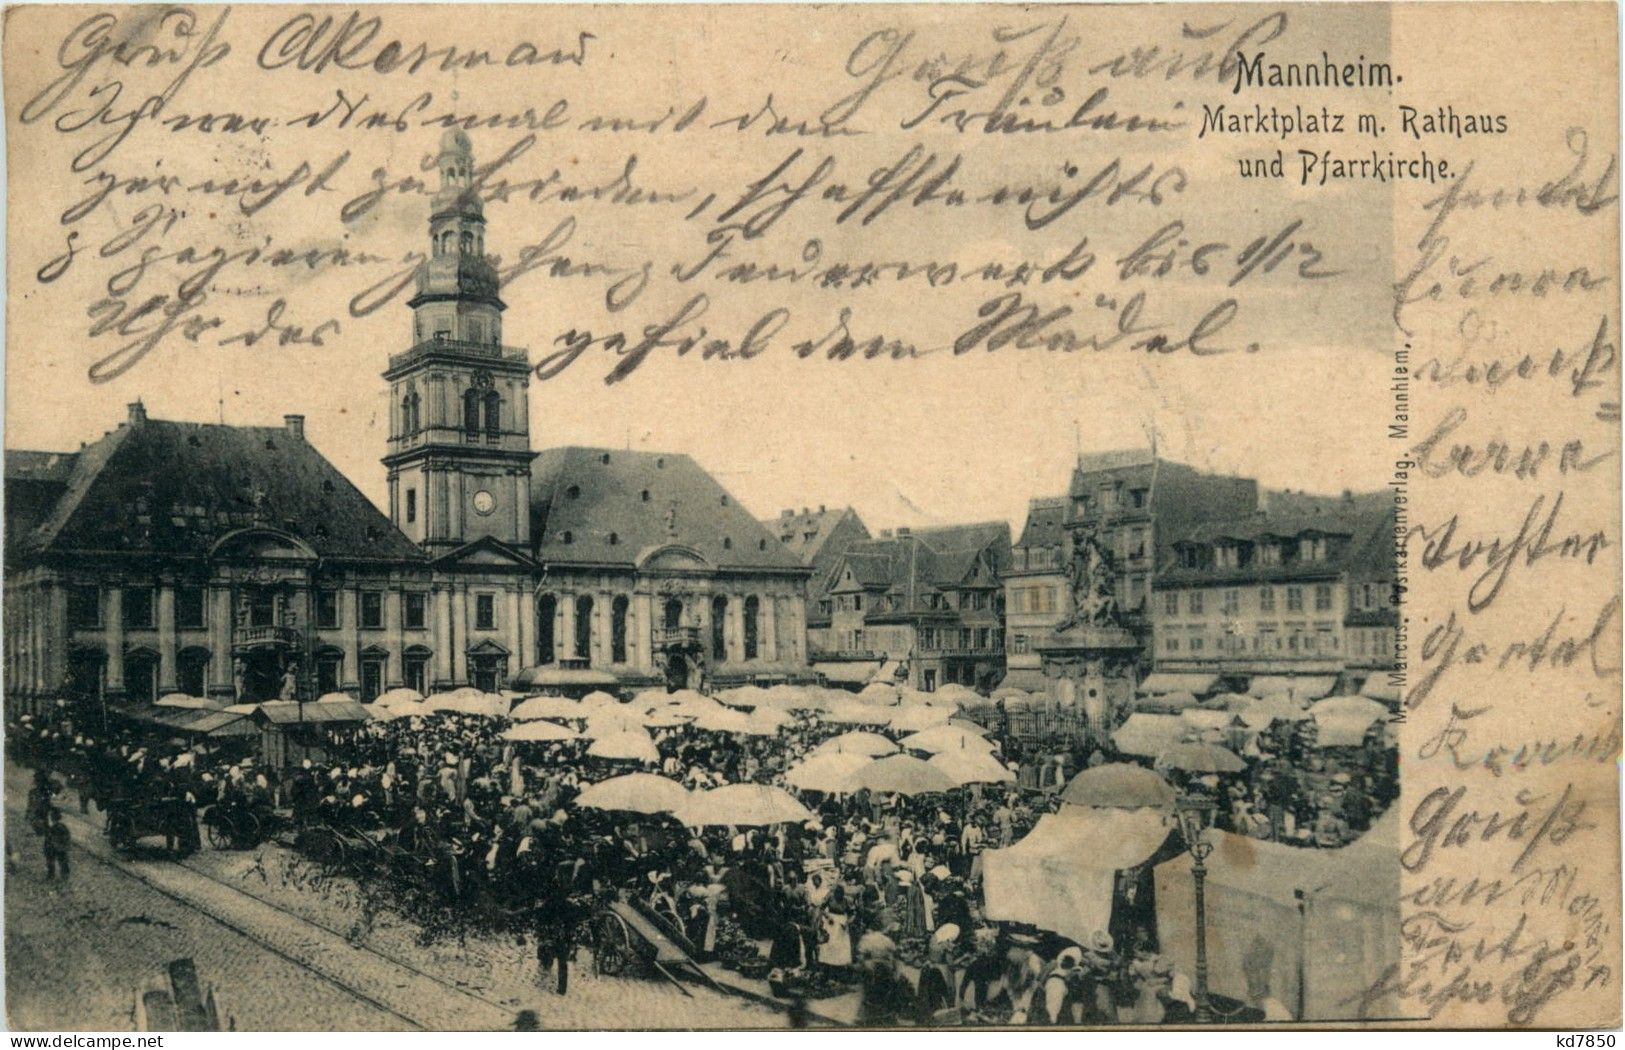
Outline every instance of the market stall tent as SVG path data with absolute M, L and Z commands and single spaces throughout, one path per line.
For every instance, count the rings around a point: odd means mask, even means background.
M 1085 944 L 1096 931 L 1109 931 L 1117 872 L 1146 863 L 1168 838 L 1170 816 L 1155 808 L 1122 809 L 1064 805 L 1057 813 L 1043 815 L 1026 837 L 1008 848 L 986 851 L 983 860 L 985 912 L 990 919 L 1028 923 Z
M 1244 1002 L 1266 992 L 1287 1006 L 1296 1018 L 1322 1021 L 1356 1019 L 1364 995 L 1400 957 L 1399 817 L 1392 809 L 1359 840 L 1341 849 L 1301 848 L 1215 831 L 1207 833 L 1215 847 L 1206 862 L 1207 953 L 1210 991 Z M 1157 930 L 1161 949 L 1181 972 L 1194 973 L 1194 886 L 1189 853 L 1182 853 L 1154 869 Z M 1366 1004 L 1366 1017 L 1395 1016 L 1399 1004 L 1381 1001 Z

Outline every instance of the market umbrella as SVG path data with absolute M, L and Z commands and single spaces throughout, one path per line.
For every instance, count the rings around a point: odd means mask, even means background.
M 614 708 L 622 706 L 616 697 L 600 690 L 595 690 L 586 694 L 580 701 L 581 707 L 588 710 Z
M 211 701 L 204 698 L 191 696 L 183 693 L 176 692 L 168 694 L 157 700 L 155 705 L 180 709 L 207 710 L 218 710 L 218 705 Z M 346 695 L 345 700 L 351 699 Z
M 663 813 L 678 813 L 686 804 L 690 794 L 681 784 L 667 778 L 646 773 L 630 773 L 605 780 L 587 787 L 573 801 L 574 806 L 610 811 L 624 811 L 648 814 Z
M 1178 769 L 1192 773 L 1235 773 L 1246 769 L 1244 761 L 1228 749 L 1214 744 L 1192 742 L 1176 744 L 1166 749 L 1156 760 L 1159 767 Z
M 1310 714 L 1318 720 L 1330 717 L 1351 719 L 1362 716 L 1368 724 L 1380 718 L 1386 718 L 1390 713 L 1386 705 L 1362 696 L 1338 696 L 1316 702 L 1309 709 Z
M 330 692 L 319 697 L 315 702 L 318 703 L 348 703 L 353 702 L 354 698 L 345 693 L 339 692 Z M 375 700 L 374 703 L 379 702 Z
M 374 702 L 387 707 L 406 707 L 413 706 L 423 703 L 425 697 L 420 691 L 403 687 L 397 687 L 381 694 Z
M 943 752 L 933 756 L 927 764 L 944 772 L 957 784 L 962 786 L 972 784 L 1015 783 L 1017 779 L 1013 773 L 989 753 L 977 750 L 957 750 Z
M 614 732 L 596 739 L 587 751 L 588 756 L 610 759 L 655 763 L 659 761 L 659 755 L 653 741 L 640 729 L 635 731 Z
M 958 786 L 947 772 L 913 756 L 903 755 L 893 755 L 873 761 L 853 774 L 847 785 L 849 792 L 864 789 L 879 793 L 917 795 L 950 791 Z
M 746 719 L 749 726 L 745 732 L 754 735 L 771 735 L 793 720 L 791 716 L 785 712 L 769 708 L 760 708 L 751 712 Z
M 938 753 L 956 750 L 976 750 L 986 752 L 992 751 L 993 745 L 978 733 L 959 726 L 945 725 L 928 728 L 905 737 L 899 742 L 903 749 Z
M 877 682 L 866 685 L 857 695 L 858 699 L 865 703 L 884 706 L 895 705 L 901 700 L 900 690 L 895 686 Z
M 572 730 L 552 722 L 540 720 L 533 720 L 515 724 L 502 733 L 502 739 L 510 741 L 537 742 L 550 742 L 577 739 L 581 735 Z
M 861 755 L 867 757 L 873 757 L 894 754 L 897 750 L 897 745 L 885 737 L 875 733 L 863 731 L 850 731 L 826 740 L 814 749 L 813 754 L 818 755 L 837 753 Z
M 888 709 L 862 704 L 856 701 L 849 701 L 831 707 L 821 716 L 824 721 L 837 724 L 868 725 L 877 726 L 886 724 L 891 717 Z
M 1132 763 L 1107 763 L 1084 771 L 1075 776 L 1061 793 L 1061 801 L 1075 805 L 1098 808 L 1137 809 L 1146 807 L 1165 808 L 1174 804 L 1176 793 L 1164 778 L 1153 771 Z
M 750 724 L 746 716 L 736 709 L 719 706 L 714 709 L 700 711 L 696 716 L 693 723 L 696 727 L 713 732 L 744 733 L 749 731 Z
M 1240 718 L 1249 728 L 1263 729 L 1275 721 L 1301 721 L 1312 717 L 1301 703 L 1283 694 L 1264 699 L 1255 700 L 1240 710 Z
M 813 813 L 782 788 L 758 783 L 743 783 L 720 787 L 707 791 L 693 793 L 677 815 L 682 822 L 690 826 L 758 826 L 785 823 L 801 823 L 813 819 Z
M 541 719 L 575 719 L 587 717 L 587 712 L 575 701 L 565 697 L 545 696 L 537 696 L 524 700 L 509 712 L 509 718 L 516 721 L 523 721 Z
M 716 699 L 723 704 L 733 707 L 750 709 L 761 705 L 767 694 L 767 690 L 752 684 L 721 691 L 716 695 Z
M 849 790 L 847 784 L 853 774 L 871 763 L 872 759 L 865 754 L 844 752 L 830 752 L 825 754 L 815 754 L 787 770 L 785 774 L 786 782 L 801 790 L 841 793 Z
M 644 734 L 646 716 L 629 711 L 600 711 L 590 715 L 587 719 L 581 735 L 596 739 L 626 733 Z
M 1368 732 L 1377 720 L 1367 718 L 1360 714 L 1335 714 L 1315 719 L 1314 746 L 1318 748 L 1345 747 L 1362 747 Z
M 948 723 L 951 716 L 951 709 L 920 704 L 900 707 L 887 725 L 890 729 L 900 732 L 913 732 Z
M 647 728 L 670 728 L 688 724 L 693 720 L 692 716 L 687 715 L 675 710 L 657 709 L 635 716 L 636 723 Z

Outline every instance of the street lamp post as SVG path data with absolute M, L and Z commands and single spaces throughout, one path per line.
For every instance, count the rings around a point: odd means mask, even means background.
M 1195 1018 L 1198 1023 L 1209 1023 L 1214 1019 L 1208 991 L 1208 970 L 1205 903 L 1206 858 L 1212 853 L 1213 845 L 1205 839 L 1205 831 L 1211 826 L 1217 803 L 1204 794 L 1187 791 L 1181 795 L 1177 805 L 1177 811 L 1183 837 L 1192 859 L 1195 917 Z

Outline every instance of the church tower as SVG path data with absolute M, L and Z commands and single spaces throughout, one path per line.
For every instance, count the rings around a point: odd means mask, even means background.
M 472 145 L 466 133 L 453 128 L 442 136 L 437 161 L 441 185 L 433 196 L 429 223 L 430 255 L 418 274 L 416 295 L 407 303 L 414 316 L 411 348 L 392 356 L 383 377 L 391 384 L 391 422 L 387 455 L 390 518 L 406 535 L 435 553 L 487 536 L 521 547 L 529 542 L 531 452 L 528 425 L 528 385 L 530 367 L 526 351 L 501 344 L 502 303 L 496 269 L 484 254 L 485 224 L 482 202 L 474 185 Z

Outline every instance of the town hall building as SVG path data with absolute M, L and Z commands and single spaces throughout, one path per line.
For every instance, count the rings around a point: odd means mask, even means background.
M 528 353 L 504 344 L 500 281 L 485 251 L 485 221 L 469 138 L 455 129 L 443 136 L 437 160 L 442 185 L 430 201 L 430 254 L 417 277 L 411 345 L 388 360 L 387 514 L 376 507 L 318 451 L 300 415 L 266 427 L 152 420 L 138 401 L 118 428 L 75 452 L 6 452 L 5 649 L 8 706 L 27 709 L 49 700 L 149 701 L 175 691 L 236 703 L 346 693 L 365 701 L 399 685 L 429 693 L 470 684 L 484 690 L 723 684 L 807 679 L 805 582 L 812 571 L 691 458 L 683 454 L 573 447 L 532 451 Z

